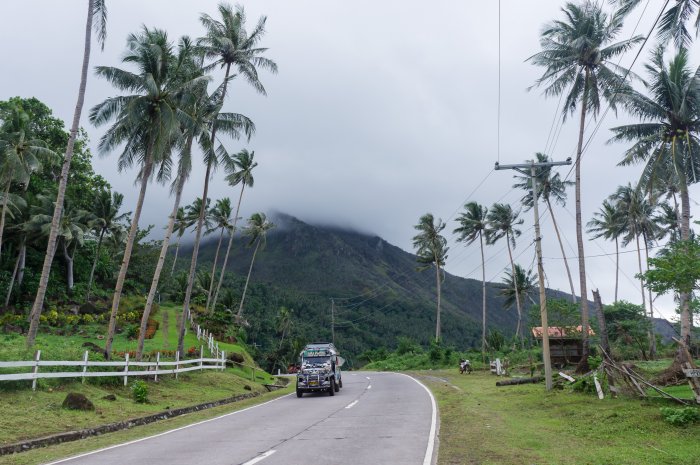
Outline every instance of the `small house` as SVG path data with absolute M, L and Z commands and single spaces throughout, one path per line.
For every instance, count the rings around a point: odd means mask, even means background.
M 582 326 L 574 327 L 549 327 L 548 330 L 550 350 L 550 358 L 553 365 L 562 366 L 570 364 L 576 364 L 581 360 L 583 349 L 582 336 L 581 338 Z M 532 334 L 539 342 L 542 338 L 543 331 L 542 327 L 532 327 Z M 594 333 L 589 326 L 589 335 L 593 337 Z

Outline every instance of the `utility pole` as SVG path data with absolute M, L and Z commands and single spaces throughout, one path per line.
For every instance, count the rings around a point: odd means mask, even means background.
M 335 323 L 334 314 L 334 300 L 332 297 L 331 299 L 332 307 L 331 305 L 332 321 L 331 327 L 332 335 L 332 341 L 330 341 L 334 344 L 335 341 L 334 336 Z
M 542 260 L 541 237 L 539 220 L 537 176 L 536 169 L 555 166 L 571 165 L 571 157 L 564 162 L 555 162 L 535 163 L 534 160 L 524 164 L 501 165 L 497 162 L 495 165 L 495 170 L 511 169 L 530 177 L 531 181 L 535 229 L 535 244 L 537 260 L 540 308 L 542 328 L 542 341 L 543 359 L 545 371 L 545 376 L 546 390 L 552 390 L 552 371 L 550 353 L 549 341 L 546 298 L 543 267 Z

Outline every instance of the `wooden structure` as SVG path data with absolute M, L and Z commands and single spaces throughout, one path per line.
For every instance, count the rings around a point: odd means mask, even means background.
M 563 366 L 577 363 L 581 360 L 583 347 L 581 335 L 582 329 L 580 325 L 576 327 L 549 327 L 548 332 L 550 344 L 550 357 L 552 363 L 557 366 Z M 532 335 L 538 340 L 538 342 L 542 340 L 542 327 L 532 327 Z M 594 333 L 589 326 L 589 335 L 593 337 Z

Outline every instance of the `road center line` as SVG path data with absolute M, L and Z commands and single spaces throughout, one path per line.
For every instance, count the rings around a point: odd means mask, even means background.
M 366 379 L 370 380 L 371 379 L 368 375 L 366 378 Z
M 347 409 L 349 409 L 355 406 L 355 405 L 360 401 L 356 400 L 352 402 L 345 407 Z
M 369 384 L 367 388 L 368 390 L 372 388 L 371 384 L 370 386 Z
M 275 450 L 270 450 L 254 458 L 249 461 L 244 463 L 243 465 L 253 465 L 259 462 L 272 455 L 277 451 Z

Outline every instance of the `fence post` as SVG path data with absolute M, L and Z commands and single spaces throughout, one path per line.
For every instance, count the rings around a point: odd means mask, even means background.
M 88 364 L 89 352 L 87 349 L 84 354 L 84 356 L 83 363 L 84 361 L 83 370 L 82 369 L 83 376 L 81 381 L 84 385 L 85 381 L 85 374 L 87 370 Z
M 201 330 L 200 325 L 197 325 L 197 340 L 199 341 L 201 337 Z
M 34 377 L 32 383 L 32 390 L 36 390 L 37 383 L 37 379 L 36 375 L 38 374 L 39 368 L 39 363 L 41 354 L 41 350 L 37 350 L 35 354 L 35 362 L 36 362 L 33 369 L 33 373 Z
M 255 382 L 255 366 L 252 366 L 252 368 L 251 381 Z
M 203 371 L 203 345 L 200 345 L 200 361 L 199 359 L 200 372 Z
M 226 362 L 225 355 L 225 351 L 222 351 L 221 356 L 221 363 L 222 361 L 221 371 L 224 371 L 225 367 L 225 360 Z
M 156 359 L 156 363 L 155 382 L 159 381 L 158 380 L 158 375 L 160 356 L 160 352 L 157 352 Z
M 128 383 L 128 377 L 129 357 L 129 352 L 126 352 L 125 356 L 125 360 L 124 379 L 124 386 L 126 387 Z
M 216 344 L 216 348 L 215 355 L 216 353 L 216 358 L 218 358 L 220 352 L 219 351 L 219 346 L 217 342 Z
M 176 364 L 175 373 L 175 377 L 176 381 L 178 379 L 179 365 L 180 355 L 179 351 L 176 351 Z

